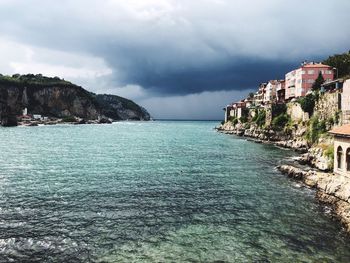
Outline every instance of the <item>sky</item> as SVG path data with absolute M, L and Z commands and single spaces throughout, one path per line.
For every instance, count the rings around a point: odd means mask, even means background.
M 248 93 L 256 90 L 259 83 L 274 79 L 284 78 L 285 73 L 297 67 L 305 60 L 320 61 L 333 54 L 347 52 L 350 48 L 350 0 L 295 0 L 291 1 L 271 0 L 123 0 L 55 0 L 0 0 L 0 73 L 10 75 L 17 73 L 24 74 L 29 73 L 60 77 L 82 86 L 89 91 L 119 95 L 133 100 L 146 108 L 155 119 L 223 119 L 222 108 L 229 103 L 245 97 Z

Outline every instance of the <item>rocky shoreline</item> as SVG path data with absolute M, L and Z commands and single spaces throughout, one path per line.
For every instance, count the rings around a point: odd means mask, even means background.
M 19 121 L 16 126 L 23 126 L 27 127 L 40 126 L 47 126 L 63 124 L 77 125 L 90 124 L 112 124 L 113 120 L 111 119 L 106 118 L 102 118 L 98 120 L 88 120 L 77 118 L 74 119 L 76 120 L 72 120 L 66 121 L 62 119 L 51 118 L 47 120 L 37 120 L 23 121 Z
M 291 165 L 282 165 L 278 167 L 281 172 L 289 177 L 302 182 L 307 186 L 316 190 L 316 198 L 323 203 L 331 206 L 333 210 L 333 213 L 337 219 L 338 218 L 344 227 L 347 232 L 350 233 L 350 178 L 338 175 L 310 170 L 311 171 L 305 171 L 299 168 L 295 167 Z
M 310 168 L 304 169 L 292 164 L 277 166 L 278 170 L 292 179 L 300 181 L 306 186 L 316 190 L 316 197 L 320 202 L 331 206 L 333 215 L 342 223 L 346 232 L 350 234 L 350 178 L 344 176 L 336 175 L 330 172 L 329 160 L 323 154 L 323 150 L 318 147 L 310 147 L 306 141 L 300 136 L 289 136 L 277 133 L 273 131 L 260 129 L 256 127 L 245 129 L 241 127 L 227 126 L 223 125 L 216 128 L 217 131 L 226 134 L 230 134 L 244 137 L 248 140 L 257 143 L 272 144 L 278 147 L 289 148 L 301 154 L 297 159 L 298 163 Z

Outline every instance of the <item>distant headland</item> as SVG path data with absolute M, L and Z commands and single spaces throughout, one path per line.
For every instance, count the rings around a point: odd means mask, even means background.
M 110 123 L 114 121 L 127 120 L 141 120 L 147 121 L 151 119 L 150 115 L 147 110 L 130 100 L 125 98 L 114 95 L 103 94 L 101 95 L 90 92 L 79 86 L 58 77 L 47 77 L 40 74 L 27 74 L 25 75 L 15 74 L 11 76 L 5 76 L 0 74 L 0 124 L 3 126 L 13 126 L 22 125 L 35 126 L 39 124 L 74 123 L 82 124 L 87 123 Z

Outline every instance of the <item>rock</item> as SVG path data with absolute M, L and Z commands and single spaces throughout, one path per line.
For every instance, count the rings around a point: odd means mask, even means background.
M 99 121 L 100 124 L 111 124 L 112 122 L 110 119 L 106 118 L 101 118 Z
M 306 185 L 312 188 L 317 188 L 317 198 L 321 201 L 328 204 L 332 205 L 334 213 L 341 221 L 345 227 L 348 232 L 350 232 L 350 178 L 344 176 L 321 172 L 309 171 L 303 171 L 302 169 L 289 165 L 283 165 L 278 167 L 279 170 L 290 177 L 295 179 L 300 180 Z
M 16 116 L 12 115 L 6 115 L 1 117 L 1 125 L 5 127 L 13 127 L 18 125 L 17 119 Z

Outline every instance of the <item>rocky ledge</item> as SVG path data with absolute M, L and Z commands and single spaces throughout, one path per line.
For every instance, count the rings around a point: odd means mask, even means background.
M 278 167 L 278 169 L 289 177 L 303 182 L 308 187 L 316 189 L 316 197 L 323 203 L 331 205 L 333 209 L 334 215 L 340 220 L 344 227 L 346 231 L 350 233 L 350 178 L 344 176 L 331 174 L 332 173 L 319 172 L 311 170 L 307 171 L 301 169 L 291 165 L 283 165 Z
M 309 148 L 307 141 L 303 137 L 298 134 L 294 134 L 290 135 L 283 132 L 283 131 L 279 132 L 271 129 L 265 129 L 252 125 L 248 128 L 244 128 L 244 126 L 239 124 L 234 127 L 231 123 L 228 122 L 216 128 L 218 132 L 221 132 L 227 134 L 233 134 L 249 138 L 256 142 L 261 143 L 266 143 L 273 144 L 280 147 L 293 149 L 298 152 L 303 153 L 307 153 Z

